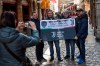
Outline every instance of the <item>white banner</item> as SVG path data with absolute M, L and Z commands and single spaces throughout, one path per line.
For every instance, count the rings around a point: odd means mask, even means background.
M 65 19 L 53 20 L 41 20 L 40 24 L 40 28 L 43 29 L 60 29 L 72 27 L 75 27 L 75 19 L 73 18 L 68 18 L 70 19 Z

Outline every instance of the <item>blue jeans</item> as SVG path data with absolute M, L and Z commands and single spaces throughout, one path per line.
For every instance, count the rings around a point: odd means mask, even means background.
M 81 59 L 85 60 L 85 39 L 87 38 L 79 38 L 77 41 L 77 45 L 79 49 L 80 53 Z
M 54 52 L 53 45 L 54 47 L 53 42 L 55 43 L 56 51 L 58 59 L 61 59 L 60 52 L 59 40 L 55 40 L 57 41 L 48 41 L 49 46 L 50 50 L 50 54 L 51 58 L 54 58 Z
M 75 40 L 73 39 L 67 39 L 66 41 L 65 39 L 66 49 L 66 55 L 69 55 L 70 57 L 70 46 L 71 48 L 71 55 L 74 56 L 75 50 Z

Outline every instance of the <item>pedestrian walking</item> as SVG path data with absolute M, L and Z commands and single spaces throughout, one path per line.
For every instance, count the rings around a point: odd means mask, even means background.
M 26 57 L 25 52 L 26 48 L 31 47 L 37 45 L 38 45 L 39 39 L 38 31 L 37 31 L 34 23 L 30 22 L 29 23 L 32 30 L 32 36 L 28 36 L 19 32 L 20 31 L 16 30 L 16 26 L 15 21 L 16 20 L 15 15 L 13 12 L 9 11 L 6 11 L 2 13 L 0 17 L 0 66 L 25 66 L 27 62 L 26 62 L 27 60 L 26 59 L 30 60 Z M 31 66 L 29 62 L 28 66 Z
M 74 60 L 74 54 L 75 54 L 75 39 L 74 38 L 73 39 L 67 39 L 65 40 L 65 44 L 66 44 L 66 56 L 63 58 L 68 60 L 68 59 Z M 70 15 L 69 12 L 66 11 L 66 12 L 63 13 L 64 19 L 69 19 L 70 18 Z M 70 50 L 71 50 L 71 53 L 70 53 Z M 71 49 L 70 49 L 71 48 Z M 70 55 L 71 54 L 71 55 Z
M 40 19 L 38 18 L 38 14 L 35 12 L 33 12 L 33 17 L 32 15 L 31 21 L 33 21 L 36 25 L 36 27 L 39 32 L 40 39 L 39 43 L 36 47 L 36 52 L 37 62 L 35 63 L 40 63 L 42 61 L 46 61 L 46 60 L 43 56 L 43 52 L 44 44 L 43 40 L 41 38 L 40 33 L 41 35 L 40 26 Z
M 57 56 L 58 57 L 58 61 L 63 61 L 61 58 L 60 51 L 59 40 L 55 40 L 53 41 L 48 41 L 49 46 L 50 50 L 50 53 L 51 59 L 49 60 L 50 62 L 54 60 L 54 52 L 53 45 L 54 47 L 53 42 L 55 44 Z M 45 20 L 54 20 L 55 19 L 52 11 L 50 9 L 47 13 L 47 18 L 46 16 Z
M 76 43 L 80 52 L 80 55 L 76 58 L 80 58 L 79 59 L 78 63 L 81 64 L 85 62 L 85 39 L 87 38 L 88 32 L 88 17 L 86 13 L 83 9 L 80 9 L 76 10 L 76 12 L 78 17 L 76 19 L 76 31 L 77 35 L 76 35 L 75 39 L 77 39 L 77 43 Z

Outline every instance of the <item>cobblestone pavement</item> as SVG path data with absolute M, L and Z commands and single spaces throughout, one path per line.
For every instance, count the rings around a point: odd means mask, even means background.
M 68 61 L 64 60 L 63 61 L 63 62 L 58 63 L 56 57 L 56 53 L 55 55 L 55 59 L 54 63 L 49 63 L 43 62 L 46 64 L 42 64 L 39 66 L 100 66 L 100 42 L 96 42 L 95 39 L 95 37 L 93 35 L 93 30 L 91 29 L 89 29 L 89 34 L 86 40 L 86 63 L 82 64 L 81 65 L 77 64 L 77 58 L 76 57 L 79 53 L 77 46 L 76 45 L 75 52 L 75 61 L 74 62 L 67 60 Z M 27 55 L 31 60 L 34 65 L 35 63 L 36 58 L 35 53 L 35 47 L 30 47 L 32 48 L 28 48 L 26 53 Z M 65 44 L 63 40 L 60 41 L 61 48 L 61 52 L 62 60 L 65 55 L 66 50 L 65 49 Z M 47 42 L 45 42 L 44 53 L 45 53 L 46 49 L 47 51 L 48 46 Z

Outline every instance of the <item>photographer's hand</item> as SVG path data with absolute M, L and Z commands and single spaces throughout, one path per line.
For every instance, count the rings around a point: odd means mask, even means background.
M 32 30 L 37 30 L 36 27 L 35 23 L 31 21 L 29 21 L 30 26 Z

